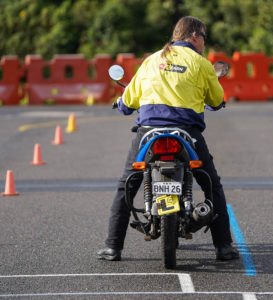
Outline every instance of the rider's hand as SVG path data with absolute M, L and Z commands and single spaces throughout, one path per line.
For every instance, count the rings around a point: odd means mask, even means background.
M 112 104 L 112 109 L 114 109 L 118 108 L 119 101 L 123 98 L 122 97 L 118 97 L 118 98 L 115 103 L 114 101 Z

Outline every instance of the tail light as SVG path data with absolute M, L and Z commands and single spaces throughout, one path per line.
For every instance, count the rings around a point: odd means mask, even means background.
M 161 137 L 163 138 L 158 138 L 155 142 L 153 146 L 153 153 L 156 154 L 162 154 L 177 153 L 181 151 L 181 146 L 178 140 L 174 138 L 170 137 Z

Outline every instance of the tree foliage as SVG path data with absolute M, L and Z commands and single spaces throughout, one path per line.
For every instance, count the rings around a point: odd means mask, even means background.
M 114 56 L 118 53 L 125 52 L 133 52 L 138 56 L 160 49 L 170 38 L 174 24 L 181 16 L 192 15 L 202 20 L 207 26 L 208 39 L 207 44 L 207 50 L 223 51 L 230 55 L 235 51 L 263 51 L 269 56 L 273 56 L 273 21 L 272 23 L 273 8 L 271 0 L 213 0 L 207 1 L 197 0 L 65 0 L 0 0 L 0 55 L 17 55 L 22 59 L 28 54 L 41 54 L 44 58 L 49 59 L 55 54 L 76 53 L 82 53 L 89 59 L 100 53 L 107 53 Z

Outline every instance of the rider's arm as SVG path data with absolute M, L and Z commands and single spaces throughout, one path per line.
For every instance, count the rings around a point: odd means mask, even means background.
M 123 103 L 123 98 L 121 97 L 119 97 L 117 101 L 118 109 L 121 113 L 125 115 L 129 115 L 133 113 L 135 109 L 130 108 Z
M 205 97 L 204 101 L 205 103 L 208 107 L 207 108 L 211 110 L 217 110 L 223 107 L 225 102 L 224 102 L 223 98 L 224 96 L 224 92 L 222 87 L 218 80 L 218 78 L 212 65 L 209 61 L 205 60 L 204 59 L 204 63 L 201 69 L 201 73 L 205 78 L 204 82 L 205 84 Z
M 134 76 L 126 88 L 122 96 L 118 101 L 118 108 L 120 112 L 126 115 L 129 115 L 133 113 L 133 111 L 138 109 L 139 107 L 139 100 L 141 96 L 142 92 L 141 91 L 140 78 L 139 74 L 141 74 L 141 69 L 143 69 L 143 66 L 141 66 L 138 71 Z

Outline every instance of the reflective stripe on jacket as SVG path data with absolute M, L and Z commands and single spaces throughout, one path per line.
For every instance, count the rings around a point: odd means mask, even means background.
M 161 126 L 186 125 L 189 126 L 197 125 L 201 130 L 205 130 L 204 113 L 204 103 L 214 108 L 220 106 L 223 100 L 223 90 L 219 82 L 212 64 L 206 59 L 196 52 L 195 48 L 189 43 L 180 41 L 173 44 L 173 50 L 167 54 L 167 61 L 161 58 L 162 50 L 155 53 L 147 58 L 142 64 L 123 93 L 122 98 L 118 105 L 120 111 L 124 114 L 130 114 L 135 110 L 139 109 L 139 116 L 135 122 L 140 125 Z

